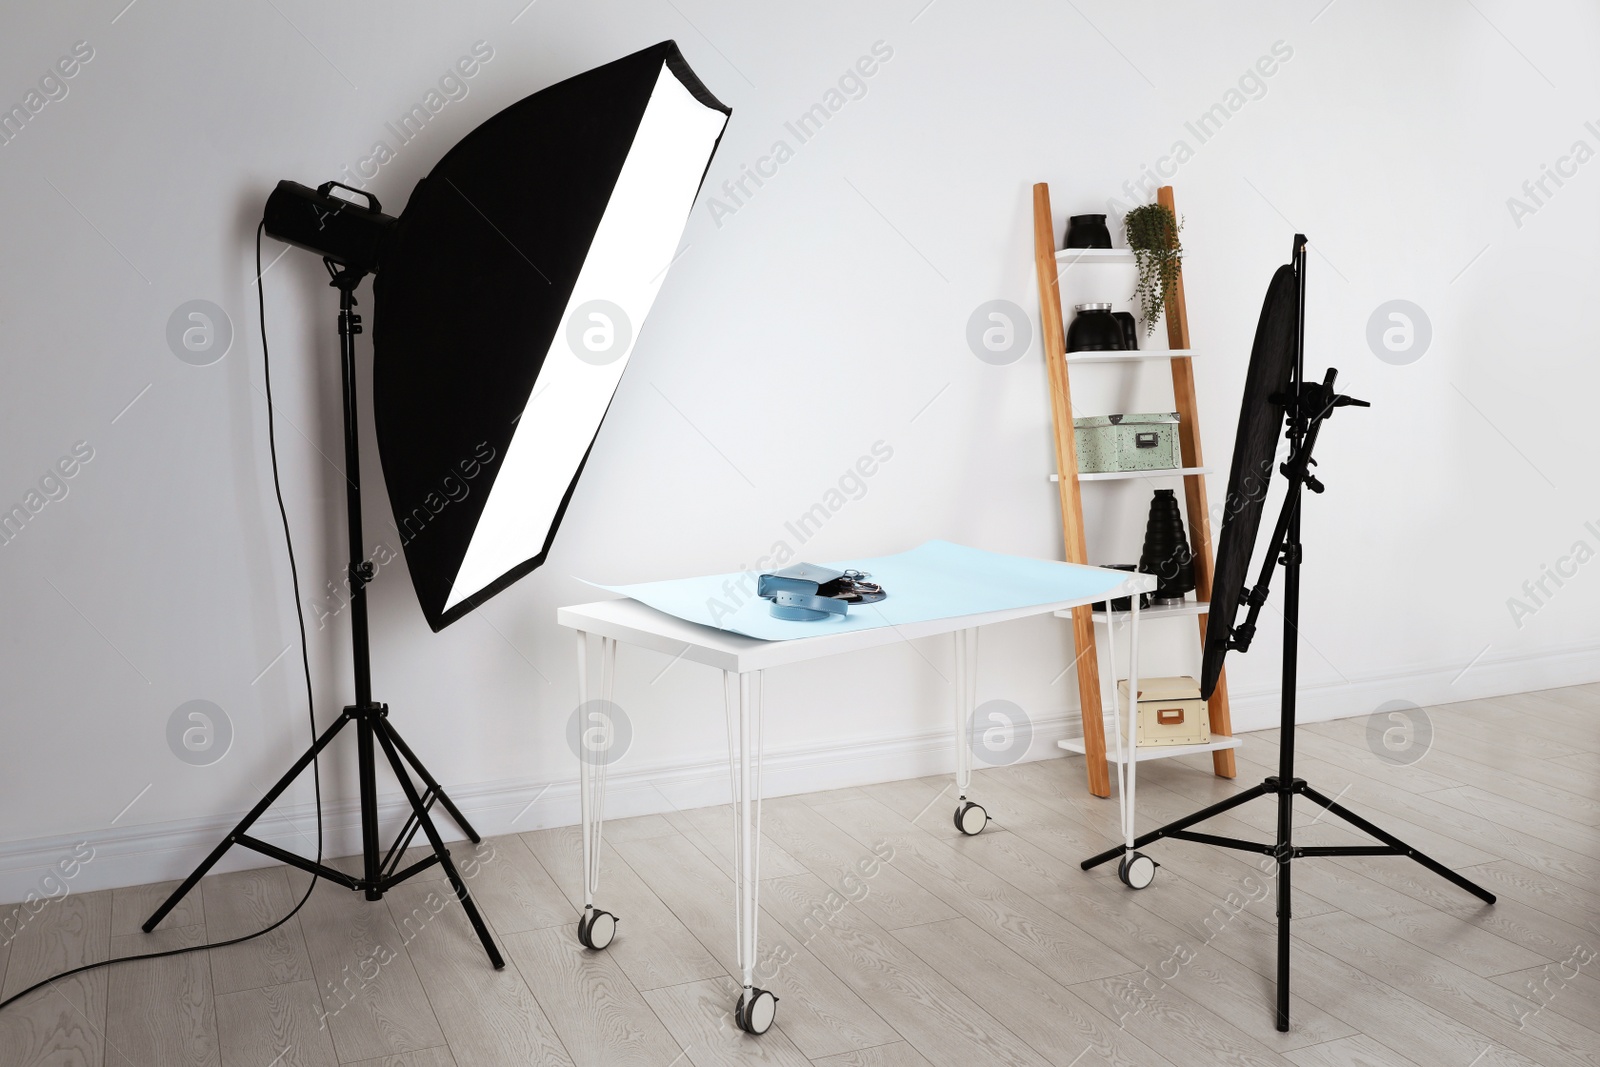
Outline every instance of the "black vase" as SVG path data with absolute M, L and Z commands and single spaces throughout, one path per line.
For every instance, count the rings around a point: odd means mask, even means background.
M 1137 321 L 1131 312 L 1113 312 L 1113 316 L 1121 326 L 1124 339 L 1124 349 L 1131 351 L 1135 351 L 1139 349 Z
M 1063 248 L 1070 249 L 1100 248 L 1107 249 L 1112 247 L 1111 237 L 1107 227 L 1105 214 L 1096 215 L 1078 215 L 1070 217 Z
M 1157 576 L 1157 586 L 1153 601 L 1160 606 L 1184 602 L 1184 595 L 1195 588 L 1193 557 L 1185 532 L 1181 514 L 1174 489 L 1155 490 L 1149 513 L 1139 571 Z

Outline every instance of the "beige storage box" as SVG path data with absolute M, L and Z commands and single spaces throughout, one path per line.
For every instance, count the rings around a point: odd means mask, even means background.
M 1198 683 L 1191 677 L 1141 678 L 1137 706 L 1138 725 L 1137 741 L 1138 747 L 1149 747 L 1206 744 L 1210 743 L 1209 715 L 1206 703 L 1201 699 Z M 1128 682 L 1123 680 L 1117 684 L 1124 708 L 1128 699 Z

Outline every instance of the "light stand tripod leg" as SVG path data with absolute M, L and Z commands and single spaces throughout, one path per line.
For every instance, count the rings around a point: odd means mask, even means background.
M 502 970 L 504 961 L 464 882 L 450 858 L 447 850 L 395 747 L 386 719 L 379 718 L 374 722 L 372 730 L 383 749 L 416 816 L 421 827 L 446 874 L 471 924 L 494 967 Z
M 216 847 L 212 852 L 147 920 L 141 928 L 146 933 L 151 932 L 194 887 L 238 840 L 281 795 L 349 721 L 348 716 L 340 715 L 277 783 Z
M 1269 787 L 1263 782 L 1225 800 L 1207 807 L 1134 839 L 1133 847 L 1138 848 L 1160 839 L 1174 835 L 1190 826 L 1223 813 L 1269 792 Z M 1123 843 L 1113 848 L 1089 858 L 1080 864 L 1082 869 L 1087 870 L 1123 855 L 1126 847 Z
M 1441 864 L 1346 808 L 1307 785 L 1301 788 L 1307 797 L 1319 804 L 1335 815 L 1408 857 L 1461 888 L 1490 904 L 1496 903 L 1496 895 Z
M 394 728 L 391 724 L 387 729 L 388 735 L 406 761 L 414 768 L 418 776 L 464 834 L 475 844 L 482 842 L 480 836 Z

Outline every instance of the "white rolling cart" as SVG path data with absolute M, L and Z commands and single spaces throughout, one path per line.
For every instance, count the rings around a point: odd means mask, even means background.
M 953 715 L 957 803 L 953 820 L 957 831 L 972 836 L 982 831 L 989 818 L 984 808 L 969 798 L 973 759 L 967 731 L 976 700 L 977 632 L 981 626 L 1052 613 L 1115 596 L 1140 594 L 1154 588 L 1153 576 L 1083 567 L 1082 571 L 1106 577 L 1105 590 L 1069 600 L 784 640 L 764 641 L 692 623 L 628 598 L 560 608 L 557 623 L 576 631 L 580 706 L 595 692 L 608 702 L 612 695 L 619 641 L 722 670 L 734 820 L 736 947 L 743 986 L 734 1009 L 736 1024 L 748 1033 L 763 1034 L 775 1020 L 777 996 L 757 985 L 763 681 L 766 669 L 948 633 L 954 637 Z M 578 939 L 587 949 L 605 950 L 617 932 L 617 916 L 596 906 L 599 890 L 606 765 L 579 755 L 583 850 L 584 910 L 578 926 Z M 590 636 L 600 640 L 600 676 L 598 690 L 590 689 Z
M 1105 676 L 1110 688 L 1115 748 L 1107 756 L 1116 767 L 1121 830 L 1125 852 L 1117 867 L 1118 878 L 1135 890 L 1145 888 L 1154 880 L 1156 862 L 1133 848 L 1136 835 L 1136 768 L 1141 761 L 1233 749 L 1242 743 L 1237 737 L 1217 735 L 1207 744 L 1138 747 L 1137 740 L 1139 618 L 1190 618 L 1206 612 L 1208 604 L 1189 600 L 1180 605 L 1139 607 L 1139 597 L 1132 596 L 1129 611 L 1111 611 L 1109 598 L 1105 610 L 1095 610 L 1092 617 L 1095 624 L 1105 626 L 1108 670 Z M 1125 717 L 1118 689 L 1115 631 L 1125 619 L 1129 629 L 1128 709 Z M 1057 742 L 1058 747 L 1077 754 L 1086 754 L 1083 739 L 1064 739 Z M 1072 612 L 1064 609 L 1055 615 L 1071 620 Z

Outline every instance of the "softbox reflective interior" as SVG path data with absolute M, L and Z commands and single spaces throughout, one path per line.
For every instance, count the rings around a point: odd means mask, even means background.
M 674 255 L 694 200 L 731 112 L 705 89 L 670 40 L 551 86 L 500 112 L 461 140 L 417 186 L 399 220 L 375 283 L 373 390 L 376 434 L 386 483 L 416 592 L 429 625 L 437 631 L 543 563 L 635 343 Z
M 1298 280 L 1291 264 L 1278 268 L 1269 285 L 1255 334 L 1242 400 L 1218 546 L 1202 667 L 1201 692 L 1208 700 L 1220 676 L 1254 548 L 1263 509 L 1273 473 L 1278 441 L 1284 428 L 1284 404 L 1293 371 L 1298 330 Z

